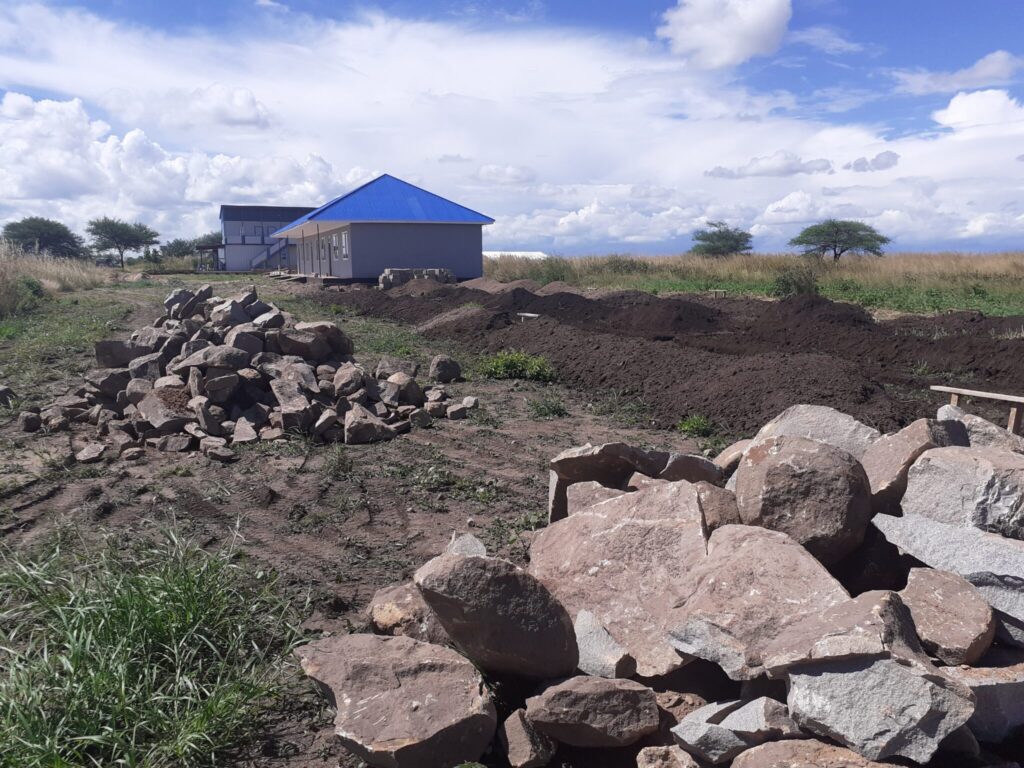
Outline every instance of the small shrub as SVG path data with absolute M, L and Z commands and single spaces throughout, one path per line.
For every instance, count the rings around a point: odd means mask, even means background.
M 540 356 L 531 355 L 523 351 L 511 350 L 504 350 L 481 360 L 478 366 L 478 372 L 481 377 L 493 379 L 520 379 L 547 382 L 554 381 L 557 377 L 554 369 L 546 359 Z
M 772 295 L 777 297 L 800 296 L 815 296 L 819 294 L 819 287 L 817 270 L 813 267 L 808 265 L 803 265 L 785 269 L 774 280 L 772 291 Z
M 677 425 L 677 429 L 685 435 L 696 438 L 709 438 L 717 432 L 716 427 L 711 420 L 704 416 L 696 414 L 688 416 L 680 421 Z
M 541 398 L 527 401 L 527 406 L 532 418 L 543 420 L 549 420 L 568 416 L 569 412 L 562 401 L 557 397 L 550 395 L 546 395 Z

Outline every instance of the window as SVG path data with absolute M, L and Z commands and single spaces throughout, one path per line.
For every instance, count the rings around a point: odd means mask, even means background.
M 349 230 L 344 230 L 341 234 L 341 250 L 342 258 L 347 260 L 349 257 Z
M 331 254 L 334 261 L 337 261 L 339 257 L 339 239 L 337 233 L 333 233 L 330 237 Z

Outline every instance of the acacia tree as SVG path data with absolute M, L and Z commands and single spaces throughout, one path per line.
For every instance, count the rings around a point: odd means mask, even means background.
M 122 270 L 125 265 L 125 252 L 138 252 L 147 246 L 157 245 L 159 236 L 156 231 L 141 222 L 130 223 L 119 219 L 107 217 L 102 217 L 88 222 L 87 231 L 91 238 L 92 247 L 99 252 L 113 250 L 117 252 Z
M 61 222 L 41 217 L 27 217 L 18 221 L 5 224 L 2 231 L 3 238 L 19 245 L 26 250 L 43 251 L 60 258 L 82 258 L 87 255 L 82 238 L 74 233 Z
M 866 253 L 878 256 L 883 256 L 882 247 L 890 242 L 890 238 L 883 235 L 869 225 L 858 221 L 828 219 L 823 222 L 807 227 L 796 237 L 791 240 L 789 245 L 804 248 L 804 255 L 815 255 L 821 258 L 830 253 L 837 262 L 844 253 Z
M 730 227 L 723 221 L 709 221 L 707 228 L 695 231 L 692 236 L 695 243 L 689 252 L 700 255 L 721 256 L 743 253 L 751 250 L 752 235 L 741 229 Z

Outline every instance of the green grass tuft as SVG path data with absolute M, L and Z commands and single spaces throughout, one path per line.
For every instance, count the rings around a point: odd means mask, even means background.
M 547 382 L 554 381 L 557 377 L 555 370 L 547 360 L 540 356 L 531 355 L 523 351 L 513 350 L 503 350 L 491 356 L 481 359 L 477 365 L 477 372 L 480 377 L 492 379 L 520 379 Z
M 552 395 L 546 395 L 538 399 L 532 399 L 527 401 L 527 408 L 532 418 L 540 420 L 550 420 L 569 416 L 569 412 L 562 400 Z
M 263 707 L 283 682 L 283 657 L 298 638 L 287 602 L 276 593 L 274 579 L 262 574 L 249 574 L 232 564 L 233 549 L 210 554 L 169 534 L 157 542 L 125 548 L 112 542 L 76 555 L 59 546 L 41 559 L 8 552 L 0 553 L 0 632 L 3 636 L 4 671 L 0 679 L 0 765 L 21 768 L 53 768 L 57 766 L 210 766 L 222 764 L 225 753 L 246 743 L 261 728 Z
M 684 434 L 691 437 L 700 438 L 707 438 L 713 436 L 717 431 L 717 427 L 711 420 L 704 416 L 697 414 L 686 416 L 677 425 L 677 429 Z

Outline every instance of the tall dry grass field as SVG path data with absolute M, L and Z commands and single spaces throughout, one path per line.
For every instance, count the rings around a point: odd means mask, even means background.
M 30 253 L 7 241 L 0 240 L 0 319 L 33 309 L 46 294 L 87 289 L 108 283 L 111 279 L 111 271 L 82 261 L 55 258 L 45 254 Z
M 954 309 L 974 309 L 997 315 L 1024 314 L 1024 252 L 977 254 L 951 253 L 894 253 L 880 257 L 844 257 L 838 262 L 811 260 L 802 256 L 786 254 L 751 254 L 717 258 L 691 255 L 660 257 L 634 257 L 619 255 L 533 260 L 520 257 L 502 256 L 485 260 L 485 275 L 503 281 L 530 279 L 542 284 L 559 281 L 585 288 L 631 289 L 657 293 L 694 292 L 722 289 L 734 294 L 769 296 L 776 293 L 780 278 L 795 271 L 813 269 L 821 295 L 834 299 L 854 302 L 866 306 L 914 312 L 933 312 Z

